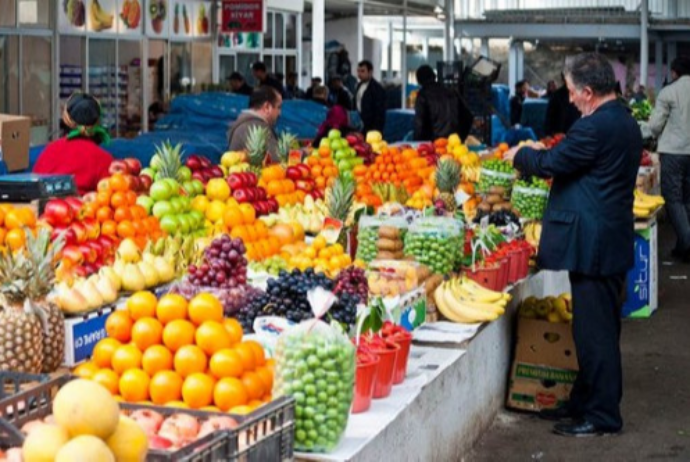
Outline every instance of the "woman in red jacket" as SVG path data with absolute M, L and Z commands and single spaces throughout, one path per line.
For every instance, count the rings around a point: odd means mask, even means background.
M 64 174 L 73 175 L 78 191 L 81 195 L 95 190 L 99 181 L 109 175 L 108 171 L 113 157 L 99 146 L 100 143 L 109 141 L 109 135 L 105 129 L 99 125 L 101 113 L 100 105 L 95 98 L 87 94 L 75 93 L 69 99 L 63 112 L 62 119 L 70 131 L 66 136 L 48 144 L 39 157 L 33 169 L 34 174 Z

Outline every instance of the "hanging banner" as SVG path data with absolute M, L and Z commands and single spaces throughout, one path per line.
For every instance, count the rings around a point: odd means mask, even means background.
M 92 32 L 115 33 L 116 31 L 116 23 L 115 21 L 117 6 L 116 0 L 88 0 L 87 22 L 88 30 Z
M 146 22 L 146 32 L 147 36 L 168 38 L 169 36 L 170 19 L 171 15 L 169 9 L 169 4 L 167 0 L 147 0 L 146 3 L 147 7 Z
M 141 35 L 142 27 L 143 10 L 142 5 L 143 0 L 119 0 L 118 5 L 118 30 L 120 34 L 127 35 Z
M 172 22 L 171 37 L 178 38 L 192 37 L 194 33 L 193 27 L 194 23 L 195 4 L 191 2 L 186 2 L 175 0 L 171 1 L 172 9 Z
M 212 2 L 194 2 L 192 5 L 194 8 L 193 18 L 194 16 L 194 26 L 193 35 L 196 37 L 207 37 L 211 35 L 211 20 Z
M 264 4 L 263 0 L 223 0 L 222 5 L 222 23 L 220 28 L 222 32 L 262 32 L 263 28 Z

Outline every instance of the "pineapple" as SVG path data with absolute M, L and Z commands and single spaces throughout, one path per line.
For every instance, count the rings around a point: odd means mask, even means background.
M 280 136 L 277 143 L 278 155 L 281 165 L 285 168 L 287 167 L 290 153 L 295 142 L 297 138 L 292 134 L 288 132 L 283 132 Z
M 355 184 L 354 180 L 339 177 L 327 191 L 326 196 L 326 204 L 329 217 L 342 221 L 344 226 L 348 219 L 354 202 Z M 338 243 L 347 249 L 347 239 L 348 229 L 344 227 L 338 239 Z
M 454 213 L 457 207 L 455 199 L 454 193 L 460 181 L 461 171 L 460 166 L 455 160 L 447 159 L 438 164 L 435 177 L 437 187 L 439 191 L 439 195 L 435 199 L 442 201 L 447 212 Z
M 58 239 L 53 247 L 49 249 L 50 231 L 42 227 L 36 239 L 28 232 L 26 248 L 14 255 L 10 251 L 0 256 L 0 342 L 0 369 L 32 373 L 54 370 L 62 363 L 64 343 L 64 325 L 61 318 L 55 312 L 56 307 L 51 307 L 44 300 L 54 280 L 54 262 L 56 253 L 61 250 L 63 243 L 62 237 Z
M 256 125 L 249 128 L 245 147 L 247 154 L 247 161 L 249 164 L 249 170 L 259 176 L 263 167 L 266 156 L 266 151 L 268 132 L 268 128 Z
M 156 152 L 152 160 L 151 164 L 154 165 L 154 161 L 157 169 L 156 180 L 170 178 L 180 181 L 179 174 L 182 164 L 182 152 L 181 154 L 182 144 L 178 144 L 174 146 L 168 141 L 157 147 Z

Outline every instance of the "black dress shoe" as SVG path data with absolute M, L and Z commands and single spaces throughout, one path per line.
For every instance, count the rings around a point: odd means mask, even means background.
M 563 420 L 572 419 L 576 417 L 570 410 L 567 406 L 562 406 L 562 407 L 551 409 L 543 409 L 539 411 L 538 416 L 541 419 L 551 421 L 558 421 Z
M 618 431 L 605 430 L 598 428 L 593 424 L 583 419 L 582 421 L 570 424 L 562 423 L 556 424 L 553 429 L 554 433 L 562 436 L 575 437 L 589 437 L 609 435 L 618 433 Z

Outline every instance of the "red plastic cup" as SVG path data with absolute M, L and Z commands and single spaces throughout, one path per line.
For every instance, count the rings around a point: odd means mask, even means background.
M 378 357 L 375 361 L 356 365 L 356 372 L 354 390 L 354 397 L 351 411 L 353 414 L 367 411 L 370 407 L 373 396 L 377 373 L 380 360 Z
M 386 341 L 386 349 L 372 349 L 372 353 L 378 355 L 380 359 L 374 387 L 373 399 L 379 399 L 384 398 L 390 395 L 392 389 L 395 369 L 397 356 L 401 348 L 397 345 Z
M 397 355 L 395 368 L 394 372 L 393 383 L 395 385 L 402 383 L 405 379 L 412 340 L 412 335 L 408 333 L 396 338 L 390 338 L 389 341 L 397 344 L 400 348 Z

